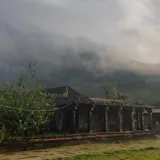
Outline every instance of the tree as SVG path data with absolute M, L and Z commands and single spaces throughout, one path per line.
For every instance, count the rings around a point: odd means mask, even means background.
M 105 85 L 104 88 L 105 93 L 105 97 L 109 99 L 117 99 L 118 97 L 118 92 L 115 86 L 110 83 L 109 83 Z
M 117 91 L 116 87 L 110 83 L 108 83 L 108 84 L 104 86 L 105 94 L 106 98 L 109 99 L 114 99 L 110 101 L 105 102 L 107 103 L 105 104 L 116 104 L 123 105 L 125 104 L 130 105 L 134 105 L 132 104 L 141 106 L 144 105 L 148 105 L 145 101 L 139 100 L 137 100 L 130 96 L 125 94 L 123 94 Z
M 118 93 L 118 99 L 122 100 L 127 104 L 133 103 L 133 98 L 128 95 L 124 94 Z
M 48 104 L 47 106 L 49 100 L 53 99 L 54 101 L 54 96 L 48 95 L 47 93 L 43 92 L 43 87 L 41 83 L 41 79 L 37 78 L 36 74 L 36 70 L 34 69 L 35 65 L 36 64 L 29 64 L 28 70 L 27 73 L 16 80 L 10 82 L 2 85 L 1 84 L 0 102 L 0 130 L 1 140 L 11 140 L 9 139 L 15 140 L 19 139 L 24 140 L 28 137 L 34 137 L 39 131 L 41 126 L 45 124 L 45 123 L 48 119 L 49 113 L 44 110 L 47 110 L 51 108 Z M 50 113 L 53 114 L 53 112 Z
M 136 100 L 135 103 L 135 105 L 148 105 L 145 101 L 141 100 Z

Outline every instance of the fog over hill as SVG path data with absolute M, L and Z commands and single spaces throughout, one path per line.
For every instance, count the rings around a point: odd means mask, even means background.
M 102 85 L 110 80 L 123 92 L 131 94 L 140 98 L 148 99 L 151 95 L 155 95 L 159 94 L 160 56 L 159 52 L 160 48 L 159 42 L 160 40 L 160 29 L 159 14 L 160 4 L 158 0 L 81 0 L 16 0 L 0 0 L 0 81 L 7 81 L 16 77 L 21 73 L 25 71 L 26 65 L 30 62 L 38 61 L 38 73 L 44 76 L 45 81 L 49 86 L 67 84 L 90 96 L 99 96 L 103 97 Z M 155 102 L 159 97 L 153 96 Z

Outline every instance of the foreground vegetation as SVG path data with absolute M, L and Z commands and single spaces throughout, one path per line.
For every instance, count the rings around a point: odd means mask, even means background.
M 29 139 L 34 137 L 37 134 L 47 121 L 50 114 L 53 114 L 53 111 L 49 112 L 46 111 L 50 109 L 48 102 L 52 99 L 53 102 L 54 97 L 50 97 L 52 96 L 47 94 L 43 91 L 44 88 L 41 83 L 41 79 L 36 76 L 35 68 L 35 64 L 29 64 L 28 68 L 27 73 L 14 80 L 7 83 L 3 84 L 0 85 L 0 138 L 1 142 L 5 141 L 18 140 L 28 141 Z
M 67 146 L 54 148 L 38 150 L 20 152 L 4 153 L 0 152 L 0 159 L 3 160 L 15 160 L 19 159 L 36 160 L 158 160 L 160 159 L 159 154 L 160 156 L 160 140 L 139 140 L 135 141 L 126 141 L 115 143 L 116 142 L 109 143 L 89 144 L 84 144 L 73 146 Z

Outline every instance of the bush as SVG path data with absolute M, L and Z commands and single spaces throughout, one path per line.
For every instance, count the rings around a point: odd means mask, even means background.
M 1 85 L 0 102 L 0 137 L 2 141 L 4 140 L 8 141 L 9 140 L 25 140 L 29 138 L 33 138 L 39 131 L 41 127 L 42 126 L 43 126 L 48 119 L 49 113 L 53 115 L 53 112 L 46 112 L 46 110 L 50 109 L 50 106 L 48 105 L 48 101 L 52 99 L 52 101 L 54 100 L 54 96 L 48 95 L 47 93 L 43 92 L 43 87 L 41 84 L 41 79 L 40 79 L 36 77 L 35 64 L 29 64 L 28 71 L 25 75 L 9 83 Z

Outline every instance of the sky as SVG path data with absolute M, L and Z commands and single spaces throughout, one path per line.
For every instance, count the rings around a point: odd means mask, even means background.
M 5 69 L 7 71 L 14 69 L 19 70 L 23 69 L 24 60 L 37 60 L 38 62 L 42 62 L 59 66 L 66 65 L 70 66 L 79 64 L 90 69 L 96 64 L 91 62 L 88 63 L 80 61 L 81 56 L 80 53 L 85 52 L 93 52 L 99 57 L 99 67 L 109 67 L 106 64 L 106 57 L 110 56 L 114 63 L 123 63 L 123 67 L 129 66 L 130 60 L 134 60 L 147 63 L 154 64 L 160 63 L 160 44 L 160 22 L 159 18 L 160 0 L 0 0 L 0 67 Z M 70 55 L 71 61 L 69 61 L 68 55 Z M 68 58 L 64 63 L 64 57 Z
M 85 36 L 91 39 L 96 41 L 105 43 L 106 45 L 110 45 L 117 48 L 118 52 L 120 52 L 116 54 L 125 54 L 127 57 L 149 63 L 160 63 L 160 56 L 158 52 L 159 50 L 160 26 L 158 18 L 160 6 L 160 2 L 157 0 L 80 0 L 82 1 L 74 0 L 51 0 L 50 3 L 57 6 L 65 9 L 71 12 L 75 16 L 67 16 L 67 15 L 62 18 L 66 20 L 63 25 L 63 23 L 60 24 L 64 26 L 58 31 L 61 33 L 69 34 L 73 36 Z M 72 24 L 73 28 L 69 25 Z

